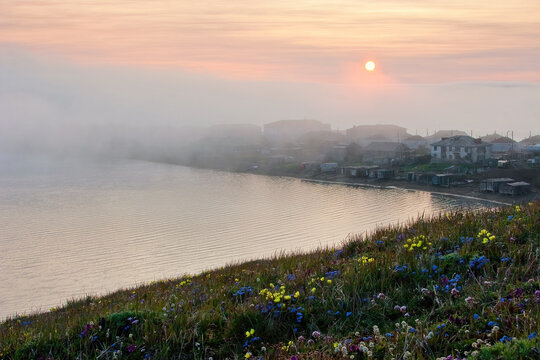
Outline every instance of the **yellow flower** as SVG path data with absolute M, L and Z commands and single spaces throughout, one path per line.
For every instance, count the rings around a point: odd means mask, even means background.
M 249 352 L 245 354 L 245 358 L 248 359 L 251 357 L 251 353 Z
M 285 297 L 284 295 L 284 300 L 291 300 L 291 296 L 287 295 Z
M 312 293 L 315 293 L 316 292 L 316 288 L 314 286 L 311 290 Z
M 329 284 L 333 283 L 332 282 L 332 280 L 328 279 L 327 282 Z
M 295 298 L 298 298 L 300 295 L 299 291 L 296 291 L 294 295 Z

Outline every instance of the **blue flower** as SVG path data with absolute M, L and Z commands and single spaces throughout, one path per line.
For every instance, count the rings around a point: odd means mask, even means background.
M 537 332 L 534 332 L 528 335 L 528 339 L 530 340 L 534 338 L 536 338 L 537 334 Z
M 477 320 L 481 317 L 479 315 L 475 313 L 473 316 L 474 320 Z
M 410 330 L 409 328 L 409 332 L 414 333 L 415 332 L 415 328 L 411 328 Z
M 513 339 L 511 338 L 513 337 L 509 337 L 505 335 L 500 339 L 498 340 L 502 343 L 503 343 L 507 342 Z
M 348 316 L 352 315 L 352 312 L 347 312 L 346 315 L 346 317 L 350 317 Z

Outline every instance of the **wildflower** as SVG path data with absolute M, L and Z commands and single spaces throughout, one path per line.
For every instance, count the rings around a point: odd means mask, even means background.
M 400 312 L 405 313 L 407 311 L 407 307 L 405 306 L 401 306 L 400 308 Z
M 479 315 L 475 313 L 473 316 L 474 320 L 477 320 L 481 317 Z
M 134 344 L 132 344 L 128 346 L 127 351 L 130 353 L 134 352 L 136 348 L 136 345 Z
M 537 332 L 534 332 L 528 335 L 528 339 L 531 340 L 535 338 L 536 338 L 537 334 Z
M 318 331 L 313 331 L 312 333 L 312 337 L 316 339 L 318 339 L 323 335 Z
M 498 340 L 502 343 L 504 343 L 513 340 L 511 339 L 513 338 L 505 335 L 500 339 Z
M 253 335 L 254 335 L 255 331 L 253 328 L 248 331 L 246 331 L 245 336 L 246 334 L 246 338 L 248 338 Z
M 249 359 L 250 358 L 252 354 L 249 352 L 247 352 L 244 357 L 246 358 L 244 359 Z

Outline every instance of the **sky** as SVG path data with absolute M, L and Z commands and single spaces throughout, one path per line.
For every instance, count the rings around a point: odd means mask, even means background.
M 540 4 L 537 0 L 506 1 L 348 0 L 309 0 L 283 1 L 231 0 L 225 1 L 143 0 L 0 0 L 0 141 L 22 142 L 37 137 L 51 141 L 77 140 L 89 126 L 185 126 L 224 123 L 251 123 L 261 125 L 275 120 L 305 118 L 318 119 L 342 130 L 358 124 L 392 123 L 407 127 L 410 133 L 424 135 L 440 129 L 460 129 L 478 136 L 496 131 L 504 135 L 513 131 L 517 139 L 540 132 Z M 367 72 L 363 66 L 369 59 L 376 63 L 375 71 Z

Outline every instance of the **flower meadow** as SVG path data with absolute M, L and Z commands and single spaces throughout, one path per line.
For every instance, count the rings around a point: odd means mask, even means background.
M 273 258 L 232 265 L 197 275 L 160 281 L 98 297 L 76 300 L 45 313 L 12 318 L 0 324 L 0 359 L 373 359 L 539 359 L 538 335 L 540 320 L 540 202 L 520 205 L 476 212 L 459 211 L 376 230 L 369 235 L 352 237 L 336 249 L 325 249 L 303 254 L 277 255 Z

